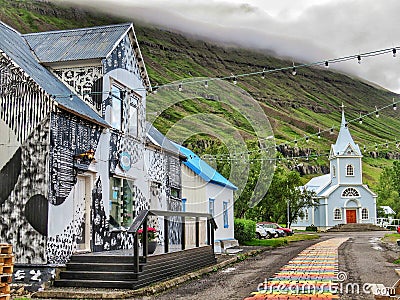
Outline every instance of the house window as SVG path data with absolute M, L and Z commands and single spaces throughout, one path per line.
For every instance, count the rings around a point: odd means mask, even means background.
M 127 180 L 114 177 L 110 177 L 110 210 L 109 223 L 111 228 L 130 227 L 133 220 L 134 214 L 134 198 L 132 188 L 133 182 Z
M 342 193 L 342 197 L 359 197 L 360 195 L 358 191 L 354 188 L 349 187 L 351 188 L 346 188 Z
M 179 199 L 180 197 L 180 189 L 175 188 L 171 187 L 170 190 L 170 194 L 171 198 Z
M 134 94 L 130 96 L 129 101 L 129 115 L 128 130 L 128 134 L 135 137 L 138 137 L 138 133 L 139 129 L 138 125 L 139 120 L 138 113 L 139 109 L 138 109 L 140 101 L 140 98 Z
M 342 220 L 342 214 L 340 209 L 339 208 L 335 208 L 337 209 L 334 209 L 334 220 Z
M 363 208 L 362 211 L 361 215 L 363 220 L 365 220 L 369 219 L 369 212 L 367 208 Z
M 223 214 L 224 228 L 228 228 L 229 227 L 228 216 L 228 202 L 223 202 Z
M 209 210 L 208 208 L 209 214 L 211 214 L 213 217 L 214 215 L 214 204 L 215 200 L 210 198 L 209 201 Z
M 354 166 L 352 165 L 347 165 L 346 168 L 346 176 L 354 176 Z
M 186 212 L 186 205 L 187 199 L 183 198 L 182 201 L 182 212 Z
M 124 97 L 122 89 L 114 85 L 113 85 L 111 89 L 112 100 L 111 107 L 112 105 L 111 116 L 111 126 L 117 130 L 121 130 L 122 128 L 122 102 Z
M 336 177 L 336 167 L 334 164 L 332 167 L 332 176 L 335 177 Z

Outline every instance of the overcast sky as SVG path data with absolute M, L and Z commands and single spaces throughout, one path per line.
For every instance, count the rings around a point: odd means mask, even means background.
M 229 0 L 117 0 L 58 0 L 58 2 L 68 2 L 81 3 L 136 20 L 140 20 L 172 29 L 223 42 L 236 44 L 259 49 L 269 49 L 281 56 L 300 62 L 313 62 L 382 49 L 400 46 L 400 0 Z M 397 57 L 393 58 L 391 54 L 362 60 L 360 65 L 355 61 L 337 64 L 332 67 L 355 75 L 378 84 L 390 90 L 400 93 L 400 49 Z

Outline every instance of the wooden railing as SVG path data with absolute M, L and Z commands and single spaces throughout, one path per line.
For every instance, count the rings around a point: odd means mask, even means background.
M 164 217 L 164 253 L 169 253 L 169 237 L 168 232 L 170 220 L 171 217 L 181 217 L 182 230 L 181 231 L 181 250 L 185 250 L 186 244 L 186 232 L 185 228 L 186 218 L 191 218 L 195 219 L 195 241 L 196 247 L 200 247 L 200 218 L 207 218 L 207 224 L 206 228 L 207 234 L 207 244 L 212 245 L 212 249 L 214 249 L 214 232 L 217 228 L 217 225 L 211 214 L 202 213 L 186 212 L 151 210 L 141 210 L 133 221 L 128 231 L 128 232 L 134 235 L 134 243 L 133 247 L 134 255 L 134 271 L 139 272 L 140 255 L 139 254 L 139 242 L 138 231 L 141 227 L 143 228 L 142 235 L 142 256 L 144 261 L 147 261 L 148 251 L 148 216 Z

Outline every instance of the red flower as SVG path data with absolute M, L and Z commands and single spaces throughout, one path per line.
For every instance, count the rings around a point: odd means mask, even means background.
M 155 228 L 151 227 L 147 227 L 147 232 L 148 238 L 150 241 L 155 239 L 157 237 L 156 232 L 157 234 L 157 230 Z M 143 230 L 142 228 L 138 230 L 137 233 L 141 239 L 142 232 L 143 234 Z

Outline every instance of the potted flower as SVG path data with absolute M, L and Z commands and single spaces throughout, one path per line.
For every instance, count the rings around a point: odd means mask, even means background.
M 149 254 L 153 254 L 156 248 L 157 244 L 156 237 L 157 239 L 157 230 L 153 227 L 147 227 L 148 246 L 148 252 Z M 139 240 L 143 241 L 142 240 L 143 229 L 142 228 L 137 231 L 137 232 Z

